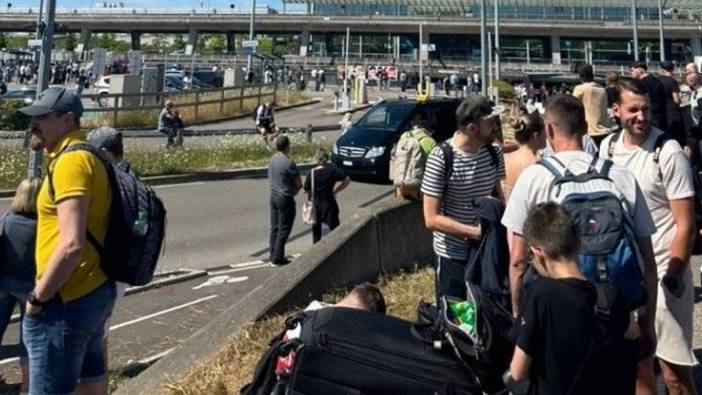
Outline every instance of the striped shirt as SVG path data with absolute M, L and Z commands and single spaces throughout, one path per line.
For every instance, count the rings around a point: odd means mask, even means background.
M 477 225 L 477 219 L 472 203 L 473 199 L 491 196 L 497 181 L 505 178 L 505 171 L 503 154 L 499 147 L 495 147 L 498 158 L 498 165 L 496 166 L 490 153 L 486 147 L 481 148 L 477 153 L 467 153 L 457 149 L 451 140 L 454 156 L 452 173 L 446 188 L 445 183 L 445 176 L 446 172 L 443 152 L 440 146 L 434 147 L 427 160 L 422 186 L 422 193 L 442 200 L 441 214 L 449 217 L 463 224 L 472 225 Z M 450 259 L 467 260 L 469 252 L 469 243 L 462 238 L 435 231 L 433 242 L 434 251 L 439 256 Z

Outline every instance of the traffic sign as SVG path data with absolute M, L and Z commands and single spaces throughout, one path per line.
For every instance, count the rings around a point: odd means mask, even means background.
M 243 54 L 246 55 L 252 55 L 257 52 L 255 47 L 243 47 Z
M 258 46 L 259 42 L 256 40 L 246 40 L 242 41 L 242 47 L 245 48 L 255 48 Z
M 40 39 L 32 39 L 27 41 L 27 46 L 31 48 L 37 47 L 41 47 L 42 45 L 42 40 Z

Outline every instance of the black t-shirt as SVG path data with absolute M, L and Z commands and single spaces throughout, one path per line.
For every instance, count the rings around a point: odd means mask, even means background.
M 517 340 L 517 345 L 533 358 L 530 373 L 533 393 L 543 395 L 547 394 L 560 395 L 567 394 L 578 372 L 586 359 L 595 331 L 594 307 L 596 300 L 596 293 L 593 285 L 586 281 L 572 278 L 557 280 L 539 277 L 529 287 L 524 298 L 520 333 Z M 593 394 L 597 393 L 588 370 L 592 364 L 587 363 L 575 389 L 571 394 Z
M 309 193 L 311 189 L 311 174 L 314 170 L 314 200 L 318 217 L 321 222 L 333 226 L 338 223 L 339 209 L 335 198 L 333 192 L 335 184 L 345 180 L 347 176 L 341 169 L 333 165 L 326 165 L 322 168 L 316 168 L 310 171 L 304 182 L 304 190 Z
M 667 98 L 665 89 L 660 80 L 651 74 L 648 74 L 645 78 L 641 80 L 642 84 L 645 86 L 648 92 L 651 104 L 651 110 L 652 120 L 655 126 L 656 126 L 662 130 L 666 131 L 667 125 Z
M 616 87 L 606 87 L 605 89 L 607 97 L 607 105 L 610 109 L 615 102 L 616 100 Z
M 668 123 L 676 121 L 678 122 L 682 121 L 682 114 L 680 110 L 680 106 L 675 102 L 673 100 L 673 93 L 680 93 L 680 84 L 673 78 L 663 75 L 658 78 L 661 82 L 665 91 L 666 106 L 668 118 Z

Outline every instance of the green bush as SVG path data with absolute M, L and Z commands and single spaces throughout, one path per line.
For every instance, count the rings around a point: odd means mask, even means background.
M 0 130 L 23 130 L 27 129 L 29 120 L 26 117 L 16 116 L 16 110 L 25 106 L 25 103 L 21 101 L 16 101 L 5 101 L 0 104 Z
M 493 80 L 492 82 L 493 86 L 497 87 L 499 94 L 500 99 L 508 99 L 515 100 L 515 94 L 513 86 L 509 83 L 505 81 L 501 80 Z

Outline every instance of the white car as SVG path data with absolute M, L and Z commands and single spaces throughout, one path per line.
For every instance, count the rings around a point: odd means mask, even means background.
M 98 94 L 109 94 L 110 90 L 110 77 L 112 76 L 107 75 L 109 76 L 101 76 L 94 84 L 93 82 L 93 86 Z

